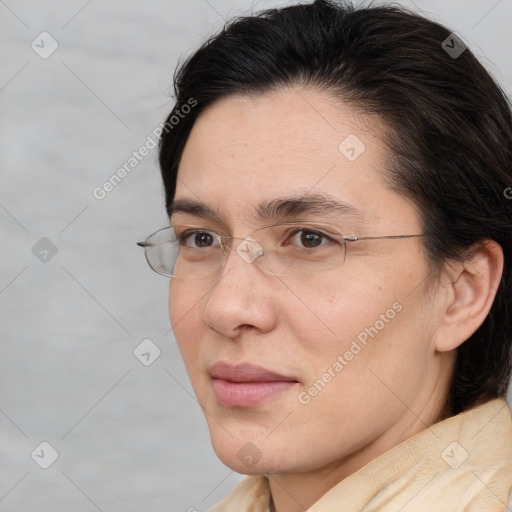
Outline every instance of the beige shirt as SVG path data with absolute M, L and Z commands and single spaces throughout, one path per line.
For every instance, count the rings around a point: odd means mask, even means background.
M 510 411 L 504 399 L 494 399 L 482 405 L 438 423 L 410 438 L 378 457 L 336 485 L 307 510 L 307 512 L 504 512 L 512 512 L 512 501 L 508 510 L 507 504 L 512 487 L 512 421 Z M 269 512 L 270 493 L 267 478 L 252 476 L 242 481 L 230 495 L 209 512 Z

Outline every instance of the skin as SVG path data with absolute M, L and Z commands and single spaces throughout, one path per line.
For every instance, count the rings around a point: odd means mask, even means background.
M 170 319 L 197 398 L 204 410 L 215 452 L 226 465 L 239 473 L 268 475 L 276 511 L 281 512 L 305 511 L 334 485 L 381 454 L 437 421 L 447 393 L 456 348 L 478 328 L 489 310 L 501 275 L 502 255 L 497 243 L 484 242 L 465 263 L 449 262 L 434 283 L 428 281 L 429 268 L 420 237 L 400 240 L 362 241 L 348 244 L 345 264 L 328 272 L 298 279 L 276 277 L 265 273 L 257 264 L 248 264 L 232 250 L 220 275 L 196 280 L 170 279 Z M 319 193 L 351 204 L 360 214 L 307 214 L 307 219 L 337 225 L 345 235 L 370 236 L 422 233 L 418 212 L 412 202 L 388 188 L 383 175 L 386 152 L 382 139 L 384 128 L 378 119 L 365 118 L 324 92 L 296 87 L 250 96 L 233 96 L 217 101 L 200 115 L 187 142 L 179 168 L 176 198 L 203 202 L 218 213 L 223 221 L 209 220 L 177 211 L 170 220 L 228 232 L 232 236 L 244 238 L 257 228 L 275 221 L 293 221 L 299 218 L 255 219 L 253 209 L 263 201 Z M 230 408 L 218 404 L 207 369 L 216 360 L 232 363 L 248 362 L 294 378 L 297 382 L 288 390 L 251 408 Z M 298 394 L 307 392 L 366 327 L 372 326 L 397 302 L 402 308 L 307 405 L 299 402 Z M 349 161 L 337 146 L 350 134 L 355 134 L 367 147 L 355 161 Z M 236 454 L 250 441 L 261 458 L 249 468 Z

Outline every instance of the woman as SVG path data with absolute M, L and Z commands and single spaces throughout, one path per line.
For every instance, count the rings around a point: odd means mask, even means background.
M 512 114 L 502 91 L 471 53 L 460 36 L 435 23 L 395 7 L 358 8 L 318 0 L 311 4 L 289 7 L 234 21 L 200 48 L 179 70 L 175 78 L 176 104 L 163 128 L 160 161 L 171 227 L 158 231 L 143 244 L 151 268 L 170 277 L 170 320 L 196 394 L 205 414 L 215 452 L 228 467 L 250 476 L 213 510 L 217 512 L 266 511 L 504 511 L 512 484 L 512 420 L 504 398 L 511 372 L 512 320 L 509 313 L 512 272 L 511 202 L 506 193 L 512 182 Z

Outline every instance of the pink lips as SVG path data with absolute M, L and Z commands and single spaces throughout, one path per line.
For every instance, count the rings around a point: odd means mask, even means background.
M 248 364 L 241 364 L 233 365 L 223 362 L 217 362 L 210 367 L 209 372 L 212 379 L 213 387 L 219 404 L 228 407 L 250 407 L 255 406 L 269 398 L 285 391 L 292 387 L 297 383 L 296 379 L 275 373 L 264 368 Z

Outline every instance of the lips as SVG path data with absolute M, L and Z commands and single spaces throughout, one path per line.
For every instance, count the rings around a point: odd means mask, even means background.
M 210 367 L 209 372 L 217 400 L 220 405 L 227 407 L 253 407 L 271 398 L 288 390 L 298 382 L 295 378 L 280 374 L 259 366 L 247 364 L 240 364 L 234 365 L 223 362 L 217 362 Z
M 221 379 L 233 382 L 274 382 L 278 381 L 285 382 L 297 382 L 296 379 L 279 374 L 258 366 L 247 364 L 232 365 L 224 362 L 217 362 L 211 366 L 209 372 L 212 378 L 217 379 Z

